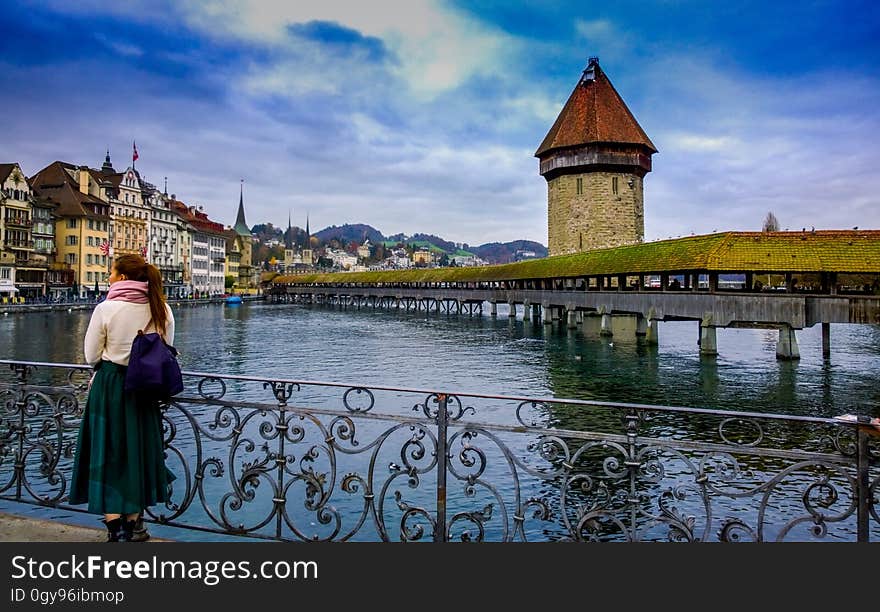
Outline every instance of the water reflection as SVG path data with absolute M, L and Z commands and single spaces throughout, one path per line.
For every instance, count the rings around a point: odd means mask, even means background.
M 700 358 L 697 345 L 698 327 L 694 322 L 660 323 L 660 346 L 647 346 L 636 339 L 633 317 L 614 317 L 612 338 L 599 335 L 600 317 L 585 317 L 583 325 L 573 330 L 508 318 L 502 304 L 498 318 L 427 313 L 260 304 L 236 306 L 206 305 L 176 309 L 177 331 L 176 343 L 185 369 L 401 386 L 440 388 L 502 394 L 547 395 L 584 399 L 706 407 L 824 416 L 858 410 L 880 414 L 880 389 L 875 380 L 880 361 L 880 326 L 832 326 L 832 357 L 829 363 L 821 358 L 821 334 L 818 327 L 797 332 L 802 360 L 795 362 L 776 362 L 774 330 L 718 330 L 718 358 Z M 4 316 L 0 320 L 0 356 L 41 361 L 82 362 L 82 340 L 90 312 L 77 311 Z

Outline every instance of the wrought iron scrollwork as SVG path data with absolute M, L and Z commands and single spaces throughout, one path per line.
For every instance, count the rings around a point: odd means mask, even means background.
M 161 406 L 166 463 L 175 476 L 169 502 L 147 510 L 151 520 L 176 526 L 275 540 L 453 540 L 468 541 L 548 539 L 586 541 L 630 540 L 727 541 L 874 539 L 880 536 L 880 444 L 856 427 L 814 419 L 809 422 L 731 412 L 721 414 L 685 409 L 499 397 L 248 378 L 188 374 L 192 396 L 182 394 Z M 50 367 L 15 363 L 0 384 L 0 498 L 65 508 L 72 460 L 90 369 L 67 366 L 59 377 Z M 551 427 L 578 413 L 578 429 Z M 493 422 L 475 422 L 479 411 L 485 407 Z M 392 413 L 380 414 L 386 397 L 407 399 L 387 401 Z M 45 376 L 58 384 L 35 384 Z M 682 433 L 690 417 L 697 426 Z M 254 387 L 271 390 L 271 399 Z

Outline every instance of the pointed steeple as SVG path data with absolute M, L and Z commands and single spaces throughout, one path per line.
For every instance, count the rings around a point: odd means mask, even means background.
M 101 169 L 103 173 L 115 174 L 115 170 L 112 165 L 110 158 L 109 148 L 108 147 L 106 154 L 104 162 Z
M 309 249 L 311 248 L 310 244 L 310 238 L 311 236 L 309 226 L 309 216 L 307 212 L 307 218 L 305 232 L 306 233 L 305 240 L 306 241 L 305 248 Z
M 289 210 L 289 214 L 288 225 L 287 229 L 285 233 L 285 249 L 293 249 L 293 234 L 291 220 L 292 212 L 293 211 Z
M 245 217 L 243 201 L 243 178 L 241 182 L 240 199 L 236 221 L 234 229 L 238 235 L 250 237 L 252 235 L 245 220 Z

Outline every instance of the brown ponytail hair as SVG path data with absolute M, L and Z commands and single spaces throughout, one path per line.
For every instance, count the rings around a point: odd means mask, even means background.
M 118 257 L 114 263 L 117 273 L 123 275 L 128 279 L 148 283 L 148 299 L 152 320 L 156 329 L 164 336 L 166 332 L 167 314 L 161 274 L 157 267 L 146 262 L 139 254 L 126 254 Z

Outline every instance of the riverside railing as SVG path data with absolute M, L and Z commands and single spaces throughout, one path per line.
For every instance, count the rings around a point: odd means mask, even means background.
M 880 443 L 870 426 L 823 418 L 674 407 L 510 396 L 194 372 L 185 372 L 186 390 L 162 408 L 167 466 L 177 476 L 171 485 L 171 502 L 148 509 L 149 521 L 215 533 L 279 540 L 505 541 L 522 540 L 671 540 L 676 541 L 877 540 L 879 535 Z M 81 510 L 67 505 L 72 459 L 90 371 L 85 366 L 1 360 L 8 368 L 0 377 L 0 495 L 4 500 Z

